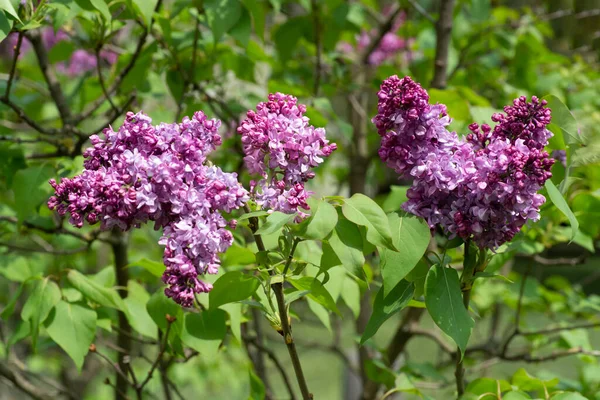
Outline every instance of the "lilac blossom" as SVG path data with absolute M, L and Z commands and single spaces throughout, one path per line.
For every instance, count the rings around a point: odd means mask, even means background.
M 192 118 L 185 117 L 181 123 L 152 125 L 152 120 L 146 114 L 129 112 L 123 125 L 115 132 L 111 127 L 104 130 L 104 139 L 94 135 L 90 139 L 93 146 L 85 150 L 84 172 L 73 178 L 63 178 L 60 183 L 49 181 L 56 191 L 47 204 L 61 215 L 70 214 L 70 223 L 79 228 L 86 221 L 91 224 L 100 222 L 102 229 L 117 228 L 127 230 L 153 220 L 156 229 L 164 229 L 159 243 L 166 247 L 163 258 L 166 268 L 162 280 L 170 286 L 164 291 L 166 295 L 185 307 L 193 305 L 194 294 L 209 291 L 212 285 L 199 279 L 200 274 L 217 273 L 220 262 L 218 256 L 232 244 L 233 238 L 227 227 L 235 227 L 235 221 L 227 222 L 221 213 L 240 208 L 248 199 L 248 192 L 238 183 L 236 173 L 227 173 L 207 163 L 206 156 L 222 143 L 217 131 L 221 121 L 207 119 L 203 112 L 196 112 Z
M 545 202 L 545 198 L 537 192 L 551 176 L 550 171 L 553 161 L 543 149 L 552 134 L 546 129 L 551 117 L 545 102 L 533 97 L 530 103 L 524 96 L 516 99 L 512 106 L 504 107 L 504 113 L 493 114 L 492 120 L 498 123 L 493 129 L 487 125 L 469 125 L 470 132 L 464 141 L 446 128 L 450 122 L 445 105 L 431 105 L 426 91 L 408 77 L 401 79 L 393 75 L 384 81 L 379 92 L 379 112 L 373 120 L 383 140 L 379 153 L 383 161 L 401 175 L 411 176 L 414 182 L 407 193 L 408 201 L 402 206 L 406 211 L 424 218 L 432 228 L 439 226 L 451 237 L 459 236 L 465 239 L 472 239 L 479 247 L 494 249 L 513 238 L 528 220 L 539 220 L 539 207 Z
M 297 213 L 301 219 L 307 215 L 300 209 L 310 209 L 306 201 L 310 193 L 305 190 L 304 183 L 316 176 L 312 169 L 316 167 L 337 148 L 336 144 L 327 141 L 324 128 L 316 128 L 309 124 L 309 120 L 304 114 L 307 107 L 297 103 L 297 99 L 293 96 L 277 93 L 269 95 L 269 101 L 258 104 L 256 111 L 250 110 L 238 129 L 242 137 L 245 163 L 250 173 L 260 175 L 261 179 L 257 182 L 251 181 L 251 191 L 253 198 L 261 208 L 286 213 Z
M 98 59 L 95 53 L 91 51 L 83 49 L 78 49 L 74 51 L 69 60 L 57 63 L 56 68 L 58 72 L 71 77 L 79 76 L 88 72 L 95 71 L 98 64 Z M 40 30 L 41 40 L 47 50 L 50 50 L 60 42 L 71 40 L 70 36 L 63 30 L 54 31 L 53 27 L 45 27 Z M 18 33 L 12 31 L 0 44 L 0 53 L 3 58 L 8 59 L 12 59 L 14 54 L 14 49 L 17 43 L 18 37 Z M 107 50 L 101 50 L 99 54 L 100 60 L 108 65 L 116 64 L 117 56 L 115 52 Z M 23 37 L 19 57 L 21 57 L 32 49 L 31 43 Z
M 389 60 L 393 59 L 400 53 L 405 52 L 406 56 L 410 54 L 409 48 L 412 40 L 403 38 L 398 35 L 398 31 L 405 21 L 406 17 L 404 13 L 400 13 L 393 22 L 391 29 L 381 37 L 378 44 L 368 56 L 368 64 L 378 66 Z M 373 29 L 369 31 L 363 30 L 356 38 L 356 47 L 347 42 L 340 42 L 338 46 L 338 50 L 346 54 L 360 53 L 366 50 L 371 45 L 372 41 L 377 38 L 377 29 Z M 390 12 L 386 10 L 383 14 L 385 16 Z

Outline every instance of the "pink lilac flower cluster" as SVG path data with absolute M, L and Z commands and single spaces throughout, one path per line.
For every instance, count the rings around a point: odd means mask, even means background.
M 307 198 L 311 194 L 305 190 L 304 183 L 316 176 L 312 169 L 322 163 L 337 147 L 335 143 L 329 143 L 325 136 L 325 129 L 312 127 L 304 114 L 307 107 L 297 103 L 297 99 L 293 96 L 277 93 L 269 95 L 269 101 L 259 103 L 255 112 L 251 109 L 237 130 L 241 134 L 246 166 L 251 174 L 260 174 L 262 179 L 257 182 L 251 181 L 251 193 L 256 203 L 264 209 L 291 214 L 296 212 L 301 220 L 308 215 L 300 210 L 308 210 Z
M 91 71 L 95 71 L 97 67 L 97 58 L 94 52 L 82 49 L 78 49 L 73 52 L 69 60 L 56 64 L 57 71 L 68 76 L 72 77 L 81 75 Z M 47 50 L 52 49 L 58 42 L 71 40 L 69 36 L 63 29 L 56 32 L 50 27 L 46 27 L 41 30 L 41 40 Z M 0 44 L 0 53 L 3 58 L 11 60 L 14 54 L 14 49 L 17 43 L 18 38 L 18 34 L 14 32 L 6 37 Z M 109 65 L 116 63 L 117 59 L 117 55 L 114 51 L 101 50 L 100 55 L 100 59 L 104 62 Z M 33 49 L 30 42 L 24 38 L 21 45 L 19 58 Z
M 405 21 L 406 17 L 404 13 L 400 13 L 393 22 L 391 29 L 382 36 L 377 46 L 368 57 L 368 64 L 376 66 L 393 59 L 399 54 L 405 52 L 406 57 L 410 57 L 409 49 L 413 39 L 405 39 L 397 35 L 398 31 Z M 338 50 L 346 54 L 353 54 L 357 52 L 362 52 L 370 46 L 372 41 L 377 37 L 377 29 L 369 31 L 363 30 L 356 38 L 356 47 L 347 42 L 340 42 L 338 46 Z M 383 15 L 386 17 L 390 10 L 384 10 Z
M 446 129 L 450 122 L 445 105 L 431 105 L 426 91 L 409 77 L 401 79 L 393 75 L 384 81 L 378 94 L 379 100 L 378 114 L 373 121 L 383 139 L 379 153 L 383 161 L 401 175 L 410 175 L 414 180 L 407 194 L 409 200 L 402 206 L 406 211 L 426 219 L 431 227 L 439 226 L 451 237 L 459 236 L 464 239 L 472 239 L 479 247 L 494 249 L 513 238 L 527 221 L 539 219 L 539 209 L 546 199 L 537 192 L 551 176 L 550 170 L 554 161 L 543 149 L 552 135 L 546 128 L 551 118 L 550 109 L 546 108 L 546 102 L 533 97 L 530 103 L 524 96 L 516 99 L 512 106 L 504 107 L 504 113 L 493 114 L 492 120 L 498 124 L 492 129 L 489 125 L 469 125 L 470 132 L 464 140 Z
M 194 293 L 209 292 L 213 286 L 199 279 L 199 275 L 217 273 L 220 262 L 218 256 L 232 244 L 233 238 L 227 226 L 235 227 L 235 221 L 227 222 L 220 212 L 229 212 L 242 206 L 249 198 L 247 191 L 239 184 L 235 173 L 227 173 L 207 163 L 206 156 L 222 143 L 217 131 L 221 121 L 207 119 L 203 112 L 196 112 L 192 118 L 185 117 L 181 123 L 152 125 L 152 120 L 144 114 L 128 112 L 124 123 L 117 132 L 108 127 L 104 132 L 105 140 L 95 135 L 90 138 L 93 145 L 84 152 L 85 161 L 83 173 L 71 179 L 63 178 L 60 183 L 49 181 L 56 191 L 47 204 L 61 215 L 70 214 L 70 223 L 80 228 L 85 220 L 91 224 L 100 222 L 102 230 L 116 227 L 126 230 L 152 220 L 156 229 L 164 229 L 159 244 L 166 246 L 163 259 L 166 267 L 162 280 L 170 286 L 164 291 L 166 295 L 185 307 L 193 305 Z

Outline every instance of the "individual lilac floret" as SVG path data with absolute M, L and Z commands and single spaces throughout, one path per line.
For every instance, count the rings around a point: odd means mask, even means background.
M 166 267 L 162 280 L 170 286 L 165 291 L 166 295 L 185 307 L 193 305 L 194 293 L 208 292 L 212 286 L 199 280 L 199 275 L 217 272 L 220 262 L 218 256 L 232 244 L 233 237 L 226 227 L 235 225 L 235 221 L 227 222 L 221 214 L 241 207 L 249 199 L 248 192 L 238 183 L 236 174 L 223 172 L 219 167 L 205 165 L 206 156 L 222 142 L 217 130 L 220 124 L 218 120 L 210 120 L 201 112 L 196 112 L 192 118 L 185 117 L 180 124 L 162 124 L 153 126 L 149 117 L 142 113 L 135 114 L 130 112 L 118 132 L 110 128 L 104 130 L 105 140 L 93 135 L 90 139 L 93 145 L 84 152 L 84 172 L 71 179 L 65 178 L 59 183 L 50 181 L 56 192 L 47 204 L 61 215 L 70 214 L 70 223 L 81 228 L 85 219 L 90 225 L 100 221 L 102 230 L 116 227 L 127 230 L 153 220 L 156 229 L 164 228 L 159 243 L 165 246 L 164 260 Z
M 546 199 L 537 192 L 551 176 L 550 170 L 554 161 L 543 149 L 552 135 L 545 127 L 550 121 L 550 110 L 545 107 L 546 103 L 534 97 L 529 104 L 523 96 L 504 109 L 506 114 L 495 114 L 492 119 L 498 123 L 493 129 L 487 125 L 469 125 L 470 132 L 464 141 L 446 130 L 447 118 L 444 105 L 429 105 L 427 92 L 408 77 L 401 80 L 394 75 L 384 82 L 379 93 L 379 113 L 373 120 L 382 138 L 380 157 L 398 173 L 413 176 L 413 183 L 407 194 L 408 200 L 403 206 L 404 210 L 426 219 L 431 228 L 440 226 L 451 238 L 457 236 L 474 241 L 479 247 L 494 249 L 513 238 L 527 221 L 539 219 L 539 209 Z
M 316 167 L 337 148 L 336 143 L 329 143 L 325 136 L 325 129 L 312 127 L 304 114 L 307 107 L 297 103 L 297 99 L 293 96 L 277 93 L 269 95 L 269 102 L 258 103 L 256 111 L 250 110 L 238 129 L 242 137 L 242 142 L 245 155 L 244 160 L 250 173 L 259 175 L 263 178 L 257 182 L 252 182 L 251 192 L 258 205 L 264 209 L 289 213 L 298 213 L 301 219 L 305 214 L 300 209 L 308 209 L 306 202 L 309 193 L 304 190 L 304 183 L 316 176 L 312 169 Z

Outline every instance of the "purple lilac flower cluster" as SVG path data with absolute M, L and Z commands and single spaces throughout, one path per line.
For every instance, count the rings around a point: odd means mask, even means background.
M 79 49 L 74 51 L 69 60 L 56 64 L 56 69 L 61 73 L 71 77 L 78 76 L 96 70 L 98 61 L 95 53 L 83 49 Z M 55 32 L 52 27 L 46 27 L 41 30 L 41 40 L 47 50 L 51 49 L 58 43 L 62 41 L 67 41 L 71 39 L 65 31 L 61 30 Z M 0 55 L 6 59 L 12 59 L 14 54 L 14 49 L 17 43 L 18 38 L 18 34 L 14 32 L 6 37 L 0 44 Z M 100 50 L 100 59 L 104 62 L 109 65 L 116 63 L 117 59 L 117 55 L 114 51 Z M 32 46 L 27 39 L 23 39 L 21 46 L 19 58 L 31 50 Z
M 393 22 L 390 30 L 382 36 L 376 48 L 369 54 L 368 61 L 370 65 L 378 66 L 389 60 L 394 59 L 399 54 L 403 52 L 407 61 L 410 59 L 411 53 L 409 48 L 413 40 L 403 38 L 397 35 L 399 30 L 405 22 L 407 16 L 403 13 L 399 13 Z M 346 54 L 353 54 L 357 52 L 362 52 L 369 47 L 371 43 L 377 36 L 377 29 L 370 30 L 372 31 L 363 30 L 356 38 L 356 47 L 347 42 L 340 42 L 338 46 L 338 50 Z M 384 17 L 388 16 L 391 10 L 387 9 L 382 13 Z
M 401 175 L 411 175 L 413 183 L 407 194 L 409 200 L 402 206 L 406 211 L 426 219 L 431 227 L 440 226 L 452 237 L 459 236 L 465 239 L 471 239 L 480 247 L 494 249 L 513 238 L 527 221 L 539 219 L 539 209 L 546 199 L 537 192 L 551 176 L 550 170 L 554 161 L 543 149 L 552 135 L 546 128 L 551 118 L 550 109 L 546 108 L 546 102 L 533 97 L 530 103 L 524 96 L 516 99 L 511 106 L 506 106 L 503 113 L 494 114 L 491 119 L 498 124 L 493 129 L 487 125 L 472 124 L 465 141 L 446 129 L 450 121 L 444 105 L 431 105 L 426 91 L 408 77 L 401 79 L 394 75 L 384 81 L 378 94 L 379 100 L 378 114 L 373 120 L 383 140 L 379 153 L 383 161 Z
M 152 120 L 144 114 L 128 112 L 124 123 L 117 132 L 110 128 L 104 130 L 105 139 L 95 136 L 90 137 L 93 146 L 85 150 L 84 173 L 71 179 L 65 178 L 58 184 L 54 179 L 49 182 L 56 191 L 47 204 L 61 215 L 70 214 L 70 223 L 80 228 L 85 220 L 91 224 L 100 222 L 103 230 L 116 227 L 126 230 L 152 220 L 156 229 L 164 229 L 159 243 L 165 246 L 163 259 L 166 267 L 162 280 L 170 286 L 165 291 L 166 295 L 185 307 L 193 305 L 194 293 L 207 292 L 212 288 L 210 284 L 200 280 L 199 275 L 217 272 L 220 262 L 218 256 L 232 244 L 233 236 L 225 227 L 235 225 L 235 221 L 227 222 L 220 212 L 229 212 L 242 206 L 249 199 L 248 192 L 238 183 L 236 174 L 223 172 L 219 167 L 207 165 L 206 156 L 222 143 L 217 131 L 221 121 L 207 119 L 203 112 L 196 112 L 192 118 L 185 117 L 181 123 L 152 125 Z
M 299 209 L 310 209 L 306 201 L 310 193 L 305 190 L 304 183 L 316 176 L 312 169 L 317 166 L 337 148 L 336 143 L 329 143 L 325 136 L 325 129 L 309 126 L 309 120 L 304 114 L 307 107 L 297 103 L 297 99 L 293 96 L 277 93 L 269 95 L 269 101 L 258 104 L 256 111 L 250 110 L 238 129 L 241 134 L 246 166 L 251 174 L 259 174 L 262 178 L 259 182 L 251 181 L 251 192 L 258 205 L 265 209 L 291 214 L 297 212 L 301 219 L 307 215 Z

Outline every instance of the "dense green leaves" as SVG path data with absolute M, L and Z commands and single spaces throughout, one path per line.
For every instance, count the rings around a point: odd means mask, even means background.
M 372 244 L 393 250 L 396 250 L 392 238 L 391 232 L 386 215 L 380 207 L 370 198 L 362 194 L 354 194 L 351 198 L 346 200 L 342 208 L 345 217 L 356 224 L 367 228 L 367 240 Z
M 401 216 L 395 213 L 387 215 L 392 234 L 393 242 L 398 251 L 394 251 L 384 248 L 380 249 L 380 267 L 382 271 L 384 296 L 387 296 L 396 286 L 417 264 L 426 251 L 431 236 L 429 227 L 424 221 L 415 217 Z
M 425 301 L 428 311 L 436 325 L 445 333 L 452 338 L 459 348 L 462 356 L 466 348 L 474 323 L 473 319 L 469 316 L 468 312 L 463 304 L 459 279 L 456 270 L 435 264 L 429 271 L 425 285 Z
M 64 301 L 60 301 L 57 305 L 53 314 L 49 319 L 46 325 L 46 330 L 50 336 L 73 360 L 80 371 L 82 367 L 84 359 L 94 338 L 96 329 L 96 312 L 88 308 L 81 305 L 68 303 Z
M 361 338 L 361 343 L 364 343 L 376 333 L 383 323 L 396 313 L 406 307 L 413 296 L 414 290 L 414 284 L 404 280 L 399 282 L 387 296 L 384 296 L 383 289 L 380 289 L 377 294 L 373 306 L 373 311 Z
M 245 300 L 249 297 L 256 291 L 260 284 L 257 278 L 253 276 L 247 275 L 239 271 L 227 272 L 213 283 L 213 288 L 209 294 L 209 302 L 211 309 L 215 309 L 224 304 Z

